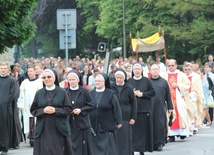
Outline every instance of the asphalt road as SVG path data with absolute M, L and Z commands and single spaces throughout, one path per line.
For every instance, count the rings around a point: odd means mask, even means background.
M 146 152 L 145 155 L 214 155 L 214 125 L 210 126 L 212 127 L 206 127 L 199 130 L 197 134 L 185 139 L 186 140 L 181 140 L 178 138 L 176 138 L 176 142 L 169 143 L 164 147 L 162 151 L 155 151 L 151 153 Z M 19 149 L 12 150 L 14 149 L 9 150 L 8 155 L 33 155 L 33 149 L 34 148 L 30 147 L 29 143 L 21 143 Z M 135 153 L 135 155 L 138 155 L 138 153 Z

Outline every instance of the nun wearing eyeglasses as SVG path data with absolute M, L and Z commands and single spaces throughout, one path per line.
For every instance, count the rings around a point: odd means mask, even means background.
M 70 101 L 74 108 L 72 112 L 71 111 L 70 119 L 71 135 L 72 145 L 73 151 L 75 155 L 96 155 L 93 153 L 92 140 L 91 129 L 91 125 L 89 115 L 89 113 L 94 107 L 91 96 L 88 89 L 82 87 L 81 75 L 78 71 L 74 70 L 72 70 L 68 72 L 67 78 L 69 83 L 69 87 L 66 88 L 66 91 L 69 97 Z
M 132 133 L 133 139 L 132 143 L 134 153 L 135 152 L 140 152 L 140 155 L 144 155 L 144 152 L 148 151 L 151 152 L 153 151 L 153 128 L 152 121 L 151 106 L 152 106 L 151 102 L 151 98 L 155 95 L 155 91 L 150 80 L 146 77 L 142 76 L 143 69 L 140 63 L 136 62 L 137 63 L 134 63 L 132 68 L 133 70 L 133 77 L 128 80 L 128 82 L 133 88 L 134 93 L 137 99 L 137 119 L 132 127 Z
M 95 105 L 95 109 L 90 113 L 90 119 L 91 121 L 93 134 L 92 139 L 93 143 L 94 155 L 118 155 L 118 148 L 116 134 L 116 130 L 122 127 L 122 118 L 121 109 L 117 98 L 113 91 L 110 89 L 110 82 L 106 74 L 105 73 L 101 73 L 96 76 L 95 81 L 95 89 L 90 92 L 92 97 L 93 103 Z
M 119 152 L 118 155 L 131 155 L 132 153 L 132 124 L 133 126 L 137 117 L 137 105 L 136 98 L 131 85 L 127 83 L 126 78 L 126 73 L 123 69 L 119 68 L 115 71 L 115 74 L 116 82 L 112 84 L 112 91 L 113 89 L 115 93 L 118 98 L 120 105 L 122 113 L 122 119 L 123 121 L 122 126 L 117 132 L 118 148 Z
M 35 130 L 35 135 L 34 148 L 33 155 L 73 155 L 73 152 L 71 143 L 70 134 L 69 115 L 73 109 L 66 92 L 63 88 L 60 88 L 58 82 L 55 69 L 45 69 L 42 74 L 42 77 L 45 87 L 37 91 L 33 102 L 30 110 L 32 115 L 37 118 Z

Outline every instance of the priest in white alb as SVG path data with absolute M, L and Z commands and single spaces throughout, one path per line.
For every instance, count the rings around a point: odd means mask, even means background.
M 33 65 L 28 65 L 27 68 L 27 72 L 28 78 L 24 80 L 21 84 L 20 89 L 20 94 L 19 96 L 17 105 L 22 114 L 23 118 L 23 122 L 24 134 L 28 134 L 28 138 L 30 139 L 30 145 L 33 146 L 34 141 L 33 137 L 34 131 L 34 125 L 35 123 L 34 118 L 31 114 L 30 112 L 30 108 L 32 104 L 34 97 L 37 91 L 43 87 L 43 83 L 42 79 L 37 77 L 36 74 L 35 69 Z

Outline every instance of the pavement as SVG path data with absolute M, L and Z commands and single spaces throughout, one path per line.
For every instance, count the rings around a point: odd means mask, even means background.
M 162 151 L 155 151 L 151 153 L 146 152 L 145 155 L 214 155 L 214 125 L 207 127 L 205 126 L 197 132 L 197 134 L 183 140 L 179 140 L 181 139 L 176 137 L 175 142 L 168 143 L 164 146 Z M 135 155 L 138 155 L 138 153 L 135 153 Z
M 147 152 L 145 152 L 145 155 L 214 155 L 214 125 L 213 125 L 209 127 L 204 127 L 197 132 L 198 133 L 190 137 L 183 140 L 179 140 L 181 139 L 177 137 L 175 142 L 168 143 L 164 146 L 162 151 L 155 151 L 151 153 Z M 13 149 L 9 150 L 8 155 L 33 155 L 33 148 L 31 147 L 30 146 L 28 142 L 26 143 L 21 143 L 19 149 Z M 135 153 L 135 155 L 140 155 L 137 153 Z

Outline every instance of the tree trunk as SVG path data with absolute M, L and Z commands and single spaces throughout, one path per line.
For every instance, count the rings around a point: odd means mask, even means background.
M 36 41 L 35 36 L 31 41 L 31 47 L 32 57 L 37 58 L 37 52 L 36 45 Z

